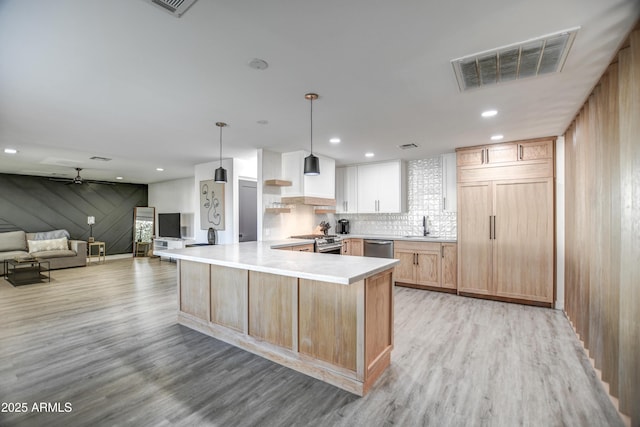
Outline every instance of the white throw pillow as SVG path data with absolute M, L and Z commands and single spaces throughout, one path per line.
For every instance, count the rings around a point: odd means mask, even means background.
M 29 253 L 33 253 L 45 251 L 60 250 L 67 250 L 68 248 L 67 237 L 62 238 L 45 240 L 28 240 Z

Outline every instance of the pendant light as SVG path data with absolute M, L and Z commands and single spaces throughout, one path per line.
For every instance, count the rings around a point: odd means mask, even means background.
M 216 126 L 220 127 L 220 167 L 215 170 L 214 182 L 219 183 L 227 183 L 227 172 L 222 166 L 222 128 L 227 126 L 227 124 L 223 122 L 216 122 Z
M 311 154 L 304 159 L 304 175 L 320 175 L 319 158 L 313 155 L 313 101 L 318 99 L 318 94 L 312 93 L 305 94 L 305 99 L 310 100 L 311 108 L 311 123 L 310 130 Z

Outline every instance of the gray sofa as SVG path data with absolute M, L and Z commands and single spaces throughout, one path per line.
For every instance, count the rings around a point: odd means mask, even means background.
M 67 230 L 55 230 L 49 232 L 27 233 L 23 231 L 15 231 L 0 233 L 0 275 L 5 275 L 5 267 L 4 260 L 32 256 L 42 260 L 50 261 L 50 269 L 58 269 L 70 267 L 86 266 L 87 246 L 87 242 L 78 240 L 70 240 Z

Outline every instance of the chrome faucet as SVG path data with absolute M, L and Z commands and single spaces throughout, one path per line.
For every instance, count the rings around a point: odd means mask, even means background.
M 428 223 L 428 216 L 423 216 L 423 235 L 426 236 L 429 234 Z

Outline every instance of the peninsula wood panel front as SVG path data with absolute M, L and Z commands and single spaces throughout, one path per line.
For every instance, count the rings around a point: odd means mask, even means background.
M 210 269 L 211 273 L 211 321 L 218 324 L 234 329 L 240 332 L 247 333 L 248 303 L 248 271 L 244 269 L 240 269 L 211 265 Z
M 210 298 L 209 293 L 210 272 L 208 264 L 180 260 L 180 265 L 179 269 L 180 273 L 180 311 L 187 313 L 203 320 L 210 321 L 209 315 L 210 311 L 209 306 L 209 302 Z
M 297 278 L 289 277 L 253 271 L 249 272 L 249 335 L 254 337 L 288 349 L 293 349 L 294 339 L 294 319 L 297 326 L 297 309 L 294 309 L 293 303 L 297 304 Z
M 299 352 L 310 356 L 350 370 L 356 371 L 357 357 L 357 306 L 358 288 L 364 286 L 363 281 L 346 286 L 344 285 L 305 279 L 300 279 L 299 296 Z
M 383 352 L 393 346 L 393 293 L 392 270 L 388 270 L 371 277 L 365 280 L 365 352 L 366 372 L 365 376 L 369 375 L 373 367 L 374 362 L 378 359 Z

